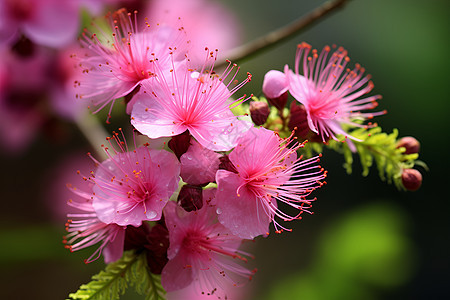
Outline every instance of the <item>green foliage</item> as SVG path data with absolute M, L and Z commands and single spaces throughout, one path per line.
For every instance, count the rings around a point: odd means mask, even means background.
M 356 152 L 359 156 L 360 161 L 362 168 L 362 175 L 367 176 L 371 167 L 375 162 L 381 179 L 390 183 L 394 183 L 398 189 L 404 189 L 401 180 L 402 169 L 412 168 L 416 162 L 415 161 L 418 157 L 418 153 L 412 154 L 405 154 L 405 149 L 401 147 L 397 148 L 398 129 L 394 129 L 390 134 L 384 133 L 380 127 L 374 127 L 369 129 L 359 128 L 348 133 L 362 141 L 351 141 L 356 148 Z M 327 146 L 343 154 L 345 160 L 344 167 L 349 175 L 352 171 L 353 155 L 348 142 L 342 143 L 331 139 Z
M 117 299 L 124 293 L 128 285 L 133 286 L 139 294 L 146 296 L 145 300 L 161 300 L 165 299 L 165 292 L 160 283 L 160 276 L 151 274 L 147 264 L 145 252 L 138 254 L 133 251 L 126 251 L 120 260 L 107 265 L 105 270 L 92 277 L 92 281 L 86 284 L 81 285 L 77 292 L 69 294 L 69 299 L 76 300 L 97 300 L 108 299 L 112 300 Z
M 265 289 L 263 295 L 257 299 L 271 300 L 286 299 L 295 300 L 299 299 L 316 300 L 365 299 L 363 300 L 380 299 L 380 292 L 393 290 L 409 281 L 416 271 L 414 260 L 416 253 L 413 243 L 408 234 L 409 228 L 409 220 L 405 211 L 392 204 L 396 201 L 377 199 L 371 203 L 367 203 L 353 208 L 328 221 L 328 225 L 319 233 L 317 242 L 313 247 L 314 255 L 311 259 L 308 266 L 278 279 Z

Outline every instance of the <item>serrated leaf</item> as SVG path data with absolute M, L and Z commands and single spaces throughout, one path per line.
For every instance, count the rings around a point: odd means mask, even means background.
M 137 254 L 133 251 L 126 251 L 119 260 L 106 266 L 105 270 L 93 276 L 91 282 L 81 285 L 77 292 L 69 294 L 69 300 L 99 300 L 108 299 L 115 300 L 120 298 L 124 293 L 128 286 L 134 286 L 138 293 L 146 296 L 146 299 L 157 300 L 165 300 L 165 292 L 161 285 L 160 276 L 151 274 L 146 259 L 146 253 L 144 252 Z

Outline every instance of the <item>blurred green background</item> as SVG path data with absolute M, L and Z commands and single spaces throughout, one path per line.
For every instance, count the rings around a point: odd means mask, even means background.
M 329 171 L 328 184 L 317 193 L 318 200 L 313 207 L 314 215 L 306 217 L 301 221 L 288 224 L 294 231 L 290 233 L 274 234 L 247 245 L 256 257 L 251 264 L 259 269 L 249 288 L 249 299 L 442 299 L 448 297 L 450 238 L 448 193 L 444 188 L 449 179 L 448 140 L 450 101 L 449 96 L 450 2 L 443 0 L 426 1 L 412 0 L 353 0 L 329 17 L 288 41 L 240 65 L 242 70 L 253 74 L 253 80 L 242 92 L 260 94 L 263 75 L 270 69 L 281 70 L 286 63 L 292 66 L 297 42 L 305 41 L 319 49 L 328 44 L 342 45 L 347 49 L 352 63 L 358 62 L 373 76 L 374 92 L 383 95 L 379 108 L 388 110 L 388 114 L 376 119 L 386 133 L 397 127 L 401 136 L 414 135 L 421 143 L 420 159 L 426 162 L 431 171 L 424 172 L 423 186 L 416 192 L 398 192 L 395 187 L 380 181 L 375 169 L 364 178 L 356 160 L 353 175 L 347 175 L 342 167 L 343 157 L 330 151 L 325 151 L 322 164 Z M 48 208 L 47 174 L 71 153 L 82 153 L 90 150 L 83 137 L 72 124 L 64 124 L 62 130 L 69 136 L 55 141 L 41 135 L 23 157 L 0 156 L 2 197 L 0 213 L 0 287 L 3 299 L 62 299 L 105 266 L 101 260 L 88 265 L 82 262 L 88 252 L 70 254 L 61 244 L 65 224 L 55 221 Z M 242 21 L 244 41 L 251 40 L 291 21 L 320 5 L 322 1 L 267 0 L 223 1 Z M 109 132 L 118 128 L 107 126 Z

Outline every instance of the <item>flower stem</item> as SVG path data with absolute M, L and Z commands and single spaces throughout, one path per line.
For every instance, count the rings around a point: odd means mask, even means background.
M 335 10 L 344 6 L 348 0 L 329 0 L 306 15 L 285 26 L 275 30 L 255 40 L 231 50 L 231 51 L 224 56 L 234 63 L 241 62 L 250 58 L 292 37 L 311 25 L 328 15 Z M 221 67 L 227 64 L 226 62 L 220 62 L 216 67 Z
M 102 149 L 100 145 L 104 143 L 105 139 L 109 136 L 107 132 L 97 119 L 96 117 L 89 113 L 85 112 L 75 120 L 75 123 L 81 132 L 85 137 L 98 156 L 99 160 L 104 160 L 108 158 L 106 154 Z

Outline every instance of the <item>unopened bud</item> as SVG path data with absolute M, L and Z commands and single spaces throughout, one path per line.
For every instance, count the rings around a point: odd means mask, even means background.
M 270 109 L 267 103 L 266 102 L 256 101 L 252 101 L 250 104 L 250 115 L 253 122 L 256 126 L 262 125 L 266 122 L 268 117 L 270 113 Z
M 169 247 L 169 234 L 167 228 L 163 225 L 157 224 L 152 227 L 150 232 L 147 236 L 148 243 L 145 247 L 147 250 L 147 262 L 151 272 L 154 274 L 161 274 L 162 270 L 168 261 L 167 255 L 167 251 Z
M 147 243 L 147 236 L 151 230 L 146 222 L 143 222 L 141 226 L 137 227 L 131 226 L 127 226 L 127 228 L 125 232 L 124 249 L 125 250 L 136 250 L 143 249 L 144 247 Z
M 203 205 L 203 198 L 202 196 L 203 190 L 201 186 L 197 186 L 186 184 L 181 188 L 181 189 L 178 196 L 178 201 L 183 209 L 189 212 L 196 210 L 201 209 Z
M 12 46 L 12 51 L 20 56 L 25 57 L 30 57 L 35 53 L 35 49 L 37 48 L 31 40 L 26 37 L 22 35 L 18 41 Z
M 186 131 L 178 135 L 172 137 L 172 139 L 168 142 L 168 146 L 174 153 L 177 157 L 179 159 L 188 149 L 190 145 L 190 141 L 191 137 L 189 132 L 187 129 Z
M 220 160 L 219 169 L 221 169 L 229 171 L 234 173 L 238 173 L 238 170 L 237 172 L 236 168 L 230 160 L 227 154 L 223 156 L 218 159 Z
M 295 101 L 291 103 L 290 108 L 290 117 L 288 123 L 288 127 L 291 131 L 297 128 L 296 131 L 296 135 L 303 138 L 306 138 L 310 130 L 308 125 L 306 109 L 303 105 L 297 105 Z
M 415 191 L 419 189 L 422 183 L 422 176 L 420 172 L 418 170 L 414 169 L 404 169 L 402 173 L 402 183 L 405 188 L 410 191 Z
M 418 153 L 420 149 L 420 143 L 417 139 L 413 137 L 408 136 L 400 139 L 397 144 L 397 148 L 404 147 L 405 149 L 404 155 L 405 154 L 411 154 Z
M 275 106 L 278 110 L 278 111 L 282 112 L 287 103 L 288 97 L 288 92 L 285 92 L 278 97 L 276 98 L 267 98 L 268 102 L 273 106 Z
M 310 130 L 308 123 L 307 117 L 307 113 L 305 108 L 302 104 L 298 105 L 296 101 L 293 101 L 290 106 L 290 115 L 288 123 L 288 127 L 291 131 L 295 129 L 295 135 L 303 140 L 308 140 L 312 142 L 323 142 L 320 136 Z
M 286 105 L 288 97 L 288 82 L 285 74 L 279 71 L 273 70 L 269 70 L 271 71 L 267 72 L 264 78 L 262 89 L 265 96 L 271 105 L 275 106 L 279 111 L 282 111 Z

